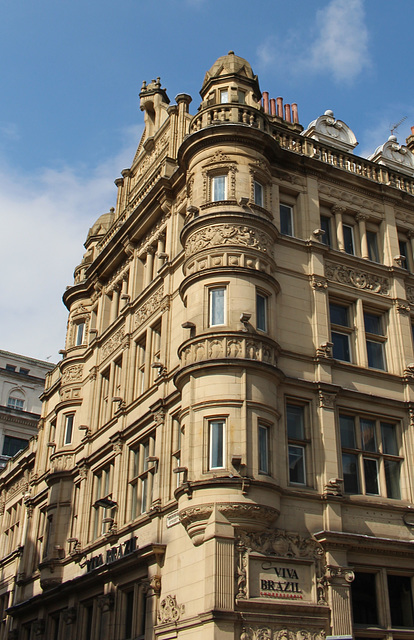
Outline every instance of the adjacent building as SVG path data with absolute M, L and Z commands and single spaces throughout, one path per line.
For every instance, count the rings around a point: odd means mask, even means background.
M 413 474 L 414 378 L 413 328 L 414 314 L 414 134 L 401 146 L 393 135 L 367 159 L 357 156 L 355 134 L 329 110 L 305 128 L 300 124 L 297 106 L 263 93 L 248 62 L 229 51 L 206 72 L 196 115 L 189 114 L 190 96 L 180 93 L 172 105 L 158 78 L 142 86 L 139 99 L 146 126 L 131 166 L 117 180 L 117 206 L 101 216 L 87 234 L 85 255 L 63 297 L 69 313 L 66 347 L 60 365 L 47 375 L 37 439 L 8 464 L 1 477 L 2 530 L 1 535 L 0 638 L 71 640 L 193 639 L 248 640 L 322 640 L 328 635 L 378 639 L 413 639 L 414 515 Z
M 0 465 L 3 467 L 9 459 L 22 449 L 26 447 L 30 438 L 37 434 L 37 427 L 41 411 L 41 405 L 40 396 L 43 392 L 46 373 L 56 366 L 47 362 L 0 350 Z

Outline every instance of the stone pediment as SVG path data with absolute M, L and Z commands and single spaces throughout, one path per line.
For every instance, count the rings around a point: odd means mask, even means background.
M 410 149 L 403 145 L 399 145 L 396 136 L 391 135 L 385 143 L 377 148 L 375 152 L 367 158 L 372 161 L 386 166 L 397 171 L 402 171 L 414 176 L 414 156 Z
M 328 144 L 347 152 L 352 152 L 358 143 L 354 134 L 350 128 L 342 121 L 335 119 L 332 111 L 326 110 L 324 114 L 309 124 L 307 128 L 301 135 L 312 138 L 322 143 Z

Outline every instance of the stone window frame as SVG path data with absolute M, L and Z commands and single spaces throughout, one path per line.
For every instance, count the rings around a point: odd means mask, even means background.
M 156 470 L 156 465 L 150 462 L 148 458 L 154 456 L 156 435 L 155 428 L 143 434 L 140 439 L 133 443 L 130 443 L 128 450 L 128 503 L 130 507 L 129 515 L 127 521 L 131 522 L 143 516 L 150 510 L 151 506 L 152 487 L 154 475 Z
M 249 174 L 250 172 L 250 204 L 260 210 L 271 211 L 272 199 L 271 195 L 272 189 L 272 182 L 270 173 L 264 165 L 264 163 L 259 163 L 250 165 Z M 261 205 L 255 202 L 255 184 L 256 182 L 262 186 L 262 193 L 263 201 Z
M 228 422 L 229 420 L 229 414 L 221 412 L 216 414 L 212 413 L 204 416 L 203 421 L 203 428 L 204 440 L 203 445 L 204 451 L 203 462 L 203 472 L 210 474 L 221 473 L 228 469 L 228 453 L 230 448 L 228 440 L 229 436 Z M 212 467 L 212 454 L 211 425 L 215 422 L 219 422 L 223 423 L 223 451 L 222 449 L 223 466 L 217 467 Z
M 213 161 L 209 166 L 209 168 L 202 171 L 203 183 L 203 204 L 218 204 L 221 202 L 235 201 L 236 197 L 236 181 L 237 165 L 233 162 L 225 162 L 221 161 L 217 163 Z M 227 176 L 226 195 L 226 199 L 222 201 L 212 201 L 212 177 L 223 175 Z

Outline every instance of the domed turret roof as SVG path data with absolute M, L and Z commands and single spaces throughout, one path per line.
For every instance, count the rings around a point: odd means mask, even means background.
M 260 92 L 257 76 L 254 73 L 248 61 L 239 56 L 235 55 L 234 51 L 229 51 L 228 55 L 220 56 L 205 75 L 203 85 L 200 93 L 203 94 L 207 87 L 215 78 L 219 78 L 225 76 L 240 76 L 250 81 L 250 84 L 254 84 L 256 91 Z

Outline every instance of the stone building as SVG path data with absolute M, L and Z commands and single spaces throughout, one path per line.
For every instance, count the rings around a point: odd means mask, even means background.
M 0 466 L 3 467 L 9 459 L 28 444 L 29 439 L 37 433 L 37 425 L 40 417 L 41 409 L 40 396 L 43 392 L 46 373 L 55 367 L 51 363 L 0 350 Z
M 37 440 L 2 473 L 2 576 L 14 553 L 15 581 L 0 581 L 2 639 L 99 640 L 154 639 L 321 640 L 328 635 L 378 639 L 413 639 L 414 515 L 413 437 L 414 181 L 413 135 L 401 146 L 393 136 L 367 160 L 355 155 L 356 137 L 347 125 L 327 110 L 305 129 L 299 123 L 297 106 L 262 94 L 249 63 L 232 52 L 218 59 L 205 76 L 197 115 L 189 115 L 190 96 L 180 93 L 172 106 L 159 78 L 141 87 L 140 100 L 146 127 L 131 165 L 118 180 L 117 206 L 99 218 L 86 237 L 86 253 L 63 297 L 70 316 L 63 360 L 48 376 Z

